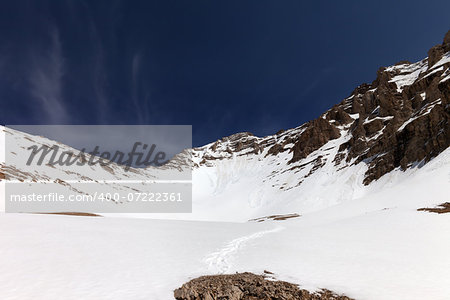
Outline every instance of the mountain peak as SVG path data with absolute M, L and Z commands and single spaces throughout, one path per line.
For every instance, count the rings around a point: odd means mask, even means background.
M 404 170 L 414 165 L 426 163 L 447 148 L 450 142 L 450 133 L 448 121 L 449 113 L 448 108 L 450 100 L 450 30 L 446 35 L 443 43 L 430 49 L 428 58 L 416 62 L 402 61 L 390 67 L 383 67 L 378 70 L 376 79 L 371 84 L 365 83 L 355 88 L 351 95 L 316 119 L 296 128 L 280 132 L 275 135 L 262 138 L 255 137 L 248 133 L 239 133 L 222 139 L 213 144 L 203 156 L 203 164 L 211 159 L 222 159 L 245 155 L 258 155 L 264 157 L 288 155 L 287 161 L 291 169 L 310 161 L 317 151 L 334 140 L 340 140 L 332 146 L 336 148 L 336 154 L 327 158 L 340 168 L 361 163 L 368 165 L 363 183 L 368 184 L 395 169 L 400 168 Z M 327 162 L 322 158 L 321 163 L 316 166 L 314 171 L 318 170 Z
M 446 34 L 443 40 L 443 43 L 435 46 L 431 48 L 428 52 L 428 64 L 429 68 L 431 67 L 439 61 L 443 56 L 446 52 L 450 51 L 450 29 Z

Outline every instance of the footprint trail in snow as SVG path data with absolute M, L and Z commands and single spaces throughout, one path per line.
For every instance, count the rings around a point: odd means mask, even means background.
M 227 272 L 231 267 L 231 263 L 237 254 L 237 253 L 245 244 L 251 240 L 259 238 L 267 234 L 277 232 L 286 229 L 282 226 L 278 226 L 270 230 L 266 230 L 257 232 L 250 235 L 234 239 L 219 250 L 208 255 L 204 260 L 208 265 L 208 269 L 216 273 L 222 274 Z

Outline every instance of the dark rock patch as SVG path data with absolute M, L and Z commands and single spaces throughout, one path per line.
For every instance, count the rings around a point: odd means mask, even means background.
M 300 215 L 296 213 L 292 213 L 294 214 L 275 215 L 273 215 L 262 217 L 249 220 L 250 221 L 262 222 L 268 220 L 281 221 L 289 219 L 294 218 L 300 217 Z
M 292 149 L 293 153 L 293 156 L 289 163 L 293 163 L 300 160 L 306 158 L 310 154 L 324 145 L 329 141 L 340 137 L 340 132 L 336 127 L 332 125 L 326 120 L 322 118 L 318 118 L 317 120 L 311 121 L 305 131 L 300 135 Z
M 102 217 L 101 215 L 92 213 L 80 212 L 53 212 L 51 213 L 35 213 L 38 214 L 57 215 L 77 216 L 81 216 L 96 217 Z
M 434 208 L 421 208 L 417 210 L 419 211 L 424 211 L 441 214 L 446 213 L 450 213 L 450 202 L 448 202 L 438 205 L 438 207 Z
M 174 297 L 178 300 L 351 300 L 351 298 L 342 295 L 338 295 L 328 290 L 322 290 L 316 293 L 312 293 L 306 290 L 300 289 L 297 285 L 282 281 L 267 280 L 267 277 L 263 275 L 258 275 L 247 273 L 238 273 L 230 275 L 225 275 L 203 276 L 190 281 L 174 291 Z

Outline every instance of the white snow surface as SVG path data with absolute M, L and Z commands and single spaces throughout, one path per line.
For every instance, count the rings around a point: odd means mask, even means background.
M 291 154 L 287 151 L 265 157 L 266 151 L 253 155 L 239 155 L 223 152 L 224 157 L 196 167 L 193 174 L 193 214 L 116 214 L 98 218 L 24 214 L 0 214 L 0 299 L 173 299 L 173 290 L 188 280 L 203 275 L 246 271 L 261 273 L 265 270 L 274 272 L 276 278 L 299 284 L 310 290 L 325 288 L 359 299 L 447 299 L 450 294 L 450 214 L 437 214 L 416 211 L 422 207 L 432 207 L 450 200 L 448 189 L 450 185 L 450 148 L 425 165 L 419 163 L 406 171 L 394 170 L 367 186 L 361 184 L 367 167 L 364 163 L 335 166 L 333 160 L 340 145 L 348 139 L 347 128 L 342 127 L 340 138 L 331 141 L 300 162 L 288 164 Z M 301 217 L 282 221 L 248 222 L 252 218 L 285 213 L 299 213 Z M 213 154 L 210 144 L 194 151 L 194 163 L 206 154 Z M 18 148 L 28 146 L 30 136 L 15 131 Z M 36 176 L 60 174 L 52 168 L 43 166 L 31 173 Z M 308 176 L 319 156 L 324 166 Z M 87 174 L 105 171 L 80 169 L 76 173 Z M 303 130 L 300 126 L 287 132 L 292 135 Z M 147 172 L 141 169 L 136 178 L 145 178 Z M 123 179 L 118 167 L 113 179 Z M 284 139 L 282 135 L 263 138 L 256 139 Z M 44 143 L 52 142 L 44 138 L 30 137 Z M 0 147 L 0 159 L 4 159 L 4 148 Z M 228 148 L 226 141 L 217 147 Z M 23 168 L 17 160 L 17 168 Z M 5 181 L 0 181 L 3 190 Z
M 245 271 L 260 273 L 265 269 L 275 273 L 276 278 L 296 283 L 307 289 L 327 288 L 358 299 L 447 299 L 450 292 L 450 216 L 415 211 L 419 207 L 435 205 L 449 200 L 445 187 L 449 187 L 450 171 L 450 152 L 448 150 L 421 168 L 409 170 L 407 175 L 398 170 L 382 178 L 385 188 L 360 198 L 335 205 L 285 221 L 247 222 L 242 223 L 121 218 L 104 218 L 11 214 L 0 214 L 0 289 L 3 299 L 172 299 L 172 291 L 188 280 L 201 275 Z
M 400 74 L 393 77 L 390 81 L 396 83 L 397 87 L 397 91 L 401 93 L 404 86 L 408 86 L 415 82 L 420 75 L 422 73 L 426 71 L 428 66 L 426 58 L 422 60 L 412 64 L 404 64 L 393 66 L 386 68 L 387 71 L 400 71 Z

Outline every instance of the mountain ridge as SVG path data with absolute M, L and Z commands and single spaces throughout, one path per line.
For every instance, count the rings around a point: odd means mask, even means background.
M 350 95 L 317 118 L 293 129 L 280 130 L 277 134 L 259 138 L 248 132 L 237 133 L 201 147 L 194 148 L 194 152 L 207 150 L 199 164 L 221 158 L 212 154 L 222 151 L 222 157 L 232 157 L 223 153 L 255 154 L 262 153 L 265 148 L 270 147 L 265 155 L 275 155 L 285 151 L 293 154 L 288 163 L 292 164 L 306 158 L 312 153 L 328 142 L 341 136 L 342 127 L 350 126 L 351 139 L 342 144 L 334 160 L 337 164 L 344 160 L 348 163 L 355 159 L 353 163 L 366 162 L 370 166 L 363 183 L 368 184 L 398 167 L 405 169 L 415 163 L 426 162 L 446 149 L 450 143 L 450 133 L 448 121 L 449 113 L 448 108 L 450 96 L 450 30 L 445 36 L 442 44 L 432 47 L 428 52 L 428 57 L 416 63 L 401 61 L 390 67 L 382 67 L 378 70 L 376 79 L 371 83 L 364 83 L 355 88 Z M 285 147 L 293 143 L 292 147 Z
M 393 66 L 380 68 L 375 81 L 357 86 L 350 95 L 315 119 L 295 128 L 279 131 L 273 135 L 258 137 L 248 132 L 237 133 L 201 147 L 186 149 L 161 168 L 132 168 L 127 173 L 120 165 L 112 164 L 107 168 L 95 166 L 56 169 L 45 164 L 32 170 L 12 154 L 13 161 L 1 165 L 0 175 L 5 179 L 34 181 L 54 179 L 61 189 L 88 195 L 92 191 L 72 181 L 100 178 L 110 180 L 148 180 L 172 172 L 174 176 L 187 168 L 192 168 L 192 214 L 175 214 L 174 218 L 210 220 L 243 221 L 269 215 L 298 213 L 302 215 L 370 195 L 403 180 L 429 161 L 443 153 L 450 145 L 449 114 L 450 90 L 450 31 L 444 39 L 443 44 L 433 47 L 429 52 L 429 57 L 414 63 L 401 62 Z M 18 153 L 32 144 L 52 144 L 54 141 L 5 128 L 4 132 L 18 145 L 11 145 L 8 150 Z M 444 203 L 445 198 L 423 203 L 417 208 Z M 112 193 L 119 191 L 114 184 L 104 183 Z M 448 155 L 443 155 L 438 164 L 445 166 Z M 135 192 L 134 187 L 124 187 Z M 65 146 L 65 151 L 72 148 Z M 171 217 L 165 214 L 160 217 Z

